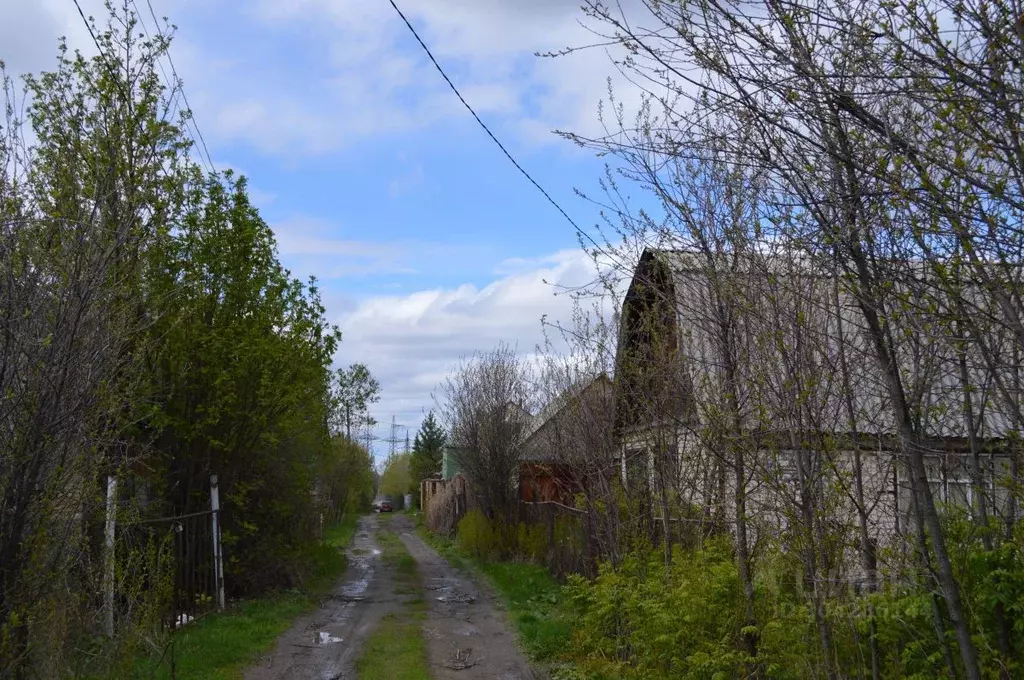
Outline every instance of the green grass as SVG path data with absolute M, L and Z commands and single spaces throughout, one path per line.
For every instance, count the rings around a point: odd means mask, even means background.
M 294 619 L 315 607 L 319 597 L 329 590 L 346 568 L 346 558 L 340 551 L 349 544 L 355 533 L 358 517 L 352 515 L 326 530 L 323 541 L 310 549 L 311 576 L 298 591 L 274 594 L 242 602 L 223 613 L 208 615 L 172 634 L 164 642 L 161 653 L 149 655 L 135 664 L 135 678 L 171 679 L 171 657 L 174 664 L 174 677 L 198 680 L 235 680 L 241 678 L 245 669 L 258 660 L 259 655 L 270 650 L 278 636 L 289 628 Z
M 382 550 L 382 559 L 385 563 L 396 567 L 399 575 L 399 581 L 419 585 L 415 559 L 410 555 L 396 534 L 390 531 L 386 531 L 378 534 L 377 538 Z
M 420 524 L 417 529 L 420 536 L 443 556 L 456 568 L 464 569 L 469 568 L 484 576 L 503 600 L 525 651 L 534 661 L 553 661 L 563 656 L 571 641 L 571 624 L 561 607 L 562 588 L 543 566 L 521 562 L 486 562 L 473 559 L 459 552 L 453 540 L 432 534 Z
M 571 624 L 559 609 L 562 588 L 551 576 L 546 568 L 537 565 L 517 562 L 492 562 L 478 564 L 480 570 L 485 574 L 504 600 L 525 649 L 531 658 L 541 661 L 554 660 L 564 653 L 570 644 L 571 634 Z
M 378 627 L 366 642 L 363 653 L 356 665 L 359 680 L 429 680 L 430 676 L 426 660 L 426 647 L 419 621 L 401 621 L 397 614 L 387 614 L 382 620 Z
M 416 596 L 405 600 L 402 612 L 385 615 L 366 642 L 361 655 L 356 664 L 357 676 L 361 680 L 430 680 L 425 640 L 423 636 L 422 625 L 426 610 L 426 603 L 422 596 L 422 585 L 415 561 L 396 534 L 387 527 L 376 535 L 382 551 L 382 561 L 396 569 L 396 594 Z

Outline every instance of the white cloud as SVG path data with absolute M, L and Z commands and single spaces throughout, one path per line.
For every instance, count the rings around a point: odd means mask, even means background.
M 220 2 L 204 5 L 154 0 L 156 15 L 168 14 L 183 25 L 171 50 L 200 125 L 210 141 L 242 141 L 267 154 L 291 158 L 329 154 L 358 140 L 425 129 L 443 120 L 473 123 L 388 3 L 359 0 L 266 0 L 252 4 Z M 595 42 L 595 36 L 579 24 L 583 18 L 577 0 L 403 0 L 403 9 L 472 105 L 489 122 L 533 142 L 552 142 L 553 127 L 597 133 L 596 104 L 605 97 L 607 76 L 623 84 L 602 48 L 555 59 L 537 59 L 532 53 Z M 0 0 L 0 56 L 15 73 L 51 67 L 57 36 L 67 35 L 71 46 L 91 51 L 91 40 L 73 3 L 60 0 Z M 225 28 L 219 40 L 207 42 L 198 22 L 215 20 Z M 99 0 L 81 0 L 83 9 L 103 19 L 105 13 Z M 151 16 L 144 10 L 141 17 L 150 32 L 155 30 Z M 628 105 L 635 88 L 622 89 Z
M 250 10 L 269 35 L 300 35 L 307 49 L 282 60 L 280 54 L 250 54 L 246 58 L 266 60 L 261 63 L 218 61 L 219 67 L 211 69 L 204 58 L 192 59 L 186 80 L 205 90 L 213 133 L 224 139 L 242 140 L 269 154 L 292 156 L 328 154 L 357 140 L 424 129 L 444 120 L 472 121 L 388 3 L 357 0 L 265 0 Z M 550 130 L 558 128 L 597 134 L 597 103 L 607 96 L 608 77 L 612 77 L 628 110 L 638 95 L 616 72 L 603 47 L 553 59 L 536 58 L 534 53 L 593 43 L 596 36 L 580 24 L 583 19 L 578 0 L 408 0 L 400 5 L 475 110 L 493 125 L 504 125 L 531 143 L 553 142 Z
M 16 75 L 54 69 L 56 65 L 57 39 L 62 36 L 66 37 L 71 50 L 78 48 L 86 55 L 94 54 L 96 50 L 88 31 L 74 3 L 60 0 L 0 0 L 0 57 L 5 63 L 9 73 Z M 78 0 L 84 14 L 96 16 L 102 28 L 105 24 L 106 12 L 100 0 Z
M 406 295 L 376 296 L 364 299 L 338 320 L 344 338 L 336 359 L 343 365 L 358 361 L 366 363 L 382 383 L 383 398 L 373 411 L 385 431 L 393 414 L 399 423 L 411 427 L 414 434 L 424 412 L 433 406 L 431 394 L 461 358 L 504 342 L 514 346 L 525 356 L 531 355 L 544 340 L 541 317 L 569 322 L 574 304 L 568 295 L 556 295 L 559 286 L 576 287 L 594 279 L 593 262 L 581 250 L 564 250 L 534 261 L 534 266 L 525 266 L 523 261 L 504 264 L 498 269 L 504 273 L 483 288 L 470 285 L 417 291 Z

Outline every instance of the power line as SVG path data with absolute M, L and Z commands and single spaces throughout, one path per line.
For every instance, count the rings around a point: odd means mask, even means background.
M 72 0 L 79 14 L 83 21 L 98 52 L 101 57 L 105 56 L 96 36 L 93 30 L 92 25 L 84 13 L 79 3 L 79 0 Z M 111 76 L 111 81 L 120 89 L 122 89 L 121 93 L 127 103 L 128 97 L 128 93 L 124 91 L 120 86 L 120 81 L 109 64 L 104 58 L 103 60 Z
M 439 73 L 464 106 L 471 114 L 476 121 L 509 160 L 519 171 L 561 214 L 574 228 L 578 233 L 594 245 L 599 247 L 597 243 L 585 232 L 581 228 L 538 182 L 525 170 L 483 121 L 462 95 L 443 69 L 423 40 L 394 0 L 389 0 L 391 5 L 420 45 Z
M 102 49 L 101 49 L 96 36 L 92 29 L 91 25 L 84 13 L 80 5 L 78 0 L 73 0 L 74 4 L 88 31 L 98 51 L 102 54 Z
M 194 115 L 194 111 L 188 101 L 183 82 L 178 75 L 174 64 L 169 45 L 165 50 L 165 55 L 170 66 L 171 72 L 174 78 L 172 91 L 176 90 L 180 93 L 187 112 L 202 148 L 201 158 L 205 153 L 205 160 L 211 173 L 215 172 L 215 167 L 203 136 Z M 163 34 L 160 28 L 160 23 L 155 13 L 151 0 L 146 0 L 149 11 L 154 23 L 154 29 L 161 37 Z M 148 37 L 148 31 L 135 0 L 131 0 L 143 29 Z M 166 80 L 168 79 L 161 63 L 160 68 Z M 193 143 L 197 142 L 193 137 Z
M 201 159 L 205 161 L 210 172 L 214 172 L 215 169 L 207 147 L 189 104 L 180 79 L 177 74 L 168 48 L 165 52 L 175 79 L 174 83 L 169 85 L 173 91 L 180 92 L 195 131 L 199 138 L 205 157 L 200 153 Z M 91 24 L 81 7 L 79 0 L 72 0 L 101 58 L 105 55 Z M 143 29 L 148 38 L 149 33 L 135 0 L 131 0 L 136 14 Z M 147 0 L 151 14 L 156 22 L 155 30 L 162 36 L 151 2 Z M 111 72 L 112 80 L 120 89 L 120 82 L 107 63 L 107 67 Z M 157 62 L 165 80 L 169 80 L 162 64 Z M 192 139 L 193 144 L 197 143 L 186 124 L 186 131 Z M 129 93 L 122 90 L 122 95 L 127 102 Z

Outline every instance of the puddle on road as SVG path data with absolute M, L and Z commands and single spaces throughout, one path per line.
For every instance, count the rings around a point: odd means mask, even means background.
M 362 577 L 348 583 L 342 587 L 339 594 L 341 599 L 345 599 L 355 601 L 362 599 L 362 595 L 368 588 L 372 575 L 372 570 L 364 573 Z
M 477 601 L 475 596 L 464 592 L 460 592 L 451 586 L 445 586 L 437 589 L 440 594 L 435 599 L 439 602 L 450 604 L 471 604 Z
M 453 629 L 453 633 L 457 635 L 466 637 L 479 635 L 479 629 L 474 625 L 467 622 L 463 622 L 463 625 L 458 625 Z
M 459 589 L 461 582 L 457 579 L 445 577 L 431 578 L 429 583 L 424 589 L 438 593 L 435 599 L 439 602 L 449 604 L 471 604 L 476 602 L 476 597 Z
M 341 637 L 333 636 L 329 632 L 323 631 L 318 632 L 318 641 L 320 645 L 327 644 L 339 643 L 343 641 Z
M 362 546 L 355 546 L 349 550 L 349 558 L 352 566 L 359 575 L 353 580 L 343 585 L 335 598 L 342 601 L 355 602 L 361 601 L 373 578 L 377 559 L 382 554 L 380 549 L 363 544 Z M 369 534 L 357 534 L 357 539 L 364 539 L 368 543 L 370 539 Z

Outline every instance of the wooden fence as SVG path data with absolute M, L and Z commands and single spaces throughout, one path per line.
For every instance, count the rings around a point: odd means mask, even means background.
M 555 501 L 542 501 L 536 502 L 520 501 L 518 521 L 528 527 L 544 526 L 546 565 L 550 573 L 561 580 L 570 573 L 580 574 L 590 577 L 596 574 L 597 557 L 589 520 L 586 512 Z
M 460 473 L 450 480 L 432 479 L 423 480 L 420 487 L 421 505 L 426 527 L 432 532 L 447 535 L 453 535 L 460 520 L 468 510 L 472 501 L 465 479 Z

